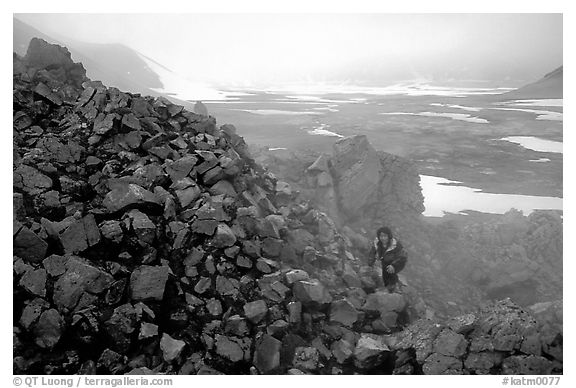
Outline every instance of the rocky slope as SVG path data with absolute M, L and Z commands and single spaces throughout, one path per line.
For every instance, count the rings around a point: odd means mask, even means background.
M 214 118 L 188 111 L 163 99 L 125 93 L 87 79 L 82 65 L 73 63 L 67 49 L 34 39 L 25 57 L 14 56 L 14 164 L 13 181 L 14 373 L 55 374 L 90 373 L 129 374 L 229 374 L 468 373 L 561 372 L 562 341 L 553 322 L 546 323 L 550 336 L 538 335 L 538 324 L 525 312 L 508 302 L 488 306 L 476 316 L 457 317 L 462 326 L 417 319 L 426 314 L 424 302 L 415 289 L 406 285 L 399 294 L 380 291 L 377 269 L 364 266 L 359 255 L 366 243 L 353 229 L 341 234 L 338 224 L 252 160 L 246 144 L 231 125 L 217 126 Z M 362 210 L 355 207 L 354 195 L 363 195 L 369 200 L 382 186 L 382 159 L 365 156 L 347 157 L 343 147 L 342 157 L 332 160 L 340 172 L 334 186 L 338 196 L 345 192 L 344 213 L 348 217 Z M 371 166 L 379 180 L 366 191 L 350 192 L 344 182 L 355 185 L 369 184 L 352 174 L 358 166 Z M 360 137 L 343 143 L 354 153 L 366 145 Z M 477 338 L 484 340 L 480 349 L 466 346 Z

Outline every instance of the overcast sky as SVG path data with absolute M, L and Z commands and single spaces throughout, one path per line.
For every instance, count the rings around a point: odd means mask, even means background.
M 176 72 L 191 78 L 223 83 L 274 83 L 286 81 L 339 81 L 381 83 L 403 79 L 439 79 L 535 80 L 562 64 L 562 15 L 556 14 L 177 14 L 16 14 L 17 18 L 58 39 L 62 37 L 95 43 L 122 43 L 156 60 Z

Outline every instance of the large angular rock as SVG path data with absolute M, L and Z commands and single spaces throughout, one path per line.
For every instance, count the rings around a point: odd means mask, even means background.
M 454 374 L 462 374 L 462 369 L 463 365 L 461 360 L 457 358 L 453 357 L 446 356 L 436 353 L 434 353 L 428 357 L 422 367 L 422 371 L 427 375 Z
M 47 274 L 45 269 L 28 270 L 22 277 L 19 284 L 25 289 L 32 294 L 43 297 L 46 296 L 46 286 Z
M 13 188 L 21 190 L 30 195 L 37 195 L 52 188 L 53 184 L 53 180 L 36 169 L 27 165 L 21 164 L 13 173 Z
M 197 101 L 195 104 L 193 109 L 196 114 L 204 116 L 208 116 L 208 111 L 206 107 L 201 101 Z
M 160 347 L 162 354 L 164 360 L 169 363 L 173 361 L 179 357 L 187 344 L 181 340 L 177 340 L 173 338 L 168 334 L 164 333 L 161 339 L 160 343 Z
M 41 315 L 43 311 L 50 309 L 50 304 L 43 299 L 39 298 L 35 298 L 27 304 L 23 311 L 19 322 L 25 330 L 29 330 L 32 325 L 36 322 Z
M 60 315 L 56 309 L 50 309 L 43 312 L 35 326 L 34 331 L 36 338 L 35 342 L 39 347 L 49 349 L 53 348 L 59 341 L 61 337 L 64 324 L 63 318 Z
M 15 221 L 14 224 L 15 234 L 13 240 L 13 254 L 28 262 L 37 263 L 44 259 L 48 248 L 48 244 L 36 234 L 26 227 Z
M 114 349 L 124 354 L 130 347 L 132 334 L 136 329 L 135 327 L 137 319 L 137 312 L 131 304 L 128 303 L 115 308 L 111 318 L 106 321 L 104 325 L 106 333 L 111 337 Z
M 359 316 L 359 312 L 347 300 L 343 299 L 331 303 L 330 308 L 330 321 L 340 323 L 345 326 L 350 327 L 357 321 Z
M 227 224 L 219 223 L 216 229 L 216 232 L 212 240 L 211 245 L 216 248 L 226 248 L 231 246 L 236 243 L 236 237 L 234 233 L 230 227 Z
M 149 205 L 160 206 L 162 205 L 158 198 L 151 192 L 135 184 L 116 183 L 111 191 L 106 195 L 102 204 L 111 214 L 125 209 L 129 207 L 136 207 L 144 205 Z
M 366 334 L 362 334 L 356 345 L 354 352 L 354 362 L 355 366 L 361 369 L 368 369 L 376 367 L 382 363 L 389 354 L 389 349 L 383 338 L 375 335 Z
M 403 310 L 406 306 L 406 301 L 402 295 L 394 293 L 390 294 L 384 291 L 380 291 L 375 293 L 367 295 L 366 301 L 362 307 L 362 310 L 369 311 L 380 312 L 380 315 L 383 316 L 390 312 L 399 312 Z
M 176 196 L 177 196 L 181 206 L 185 209 L 187 207 L 200 197 L 201 191 L 199 187 L 195 185 L 181 189 L 175 190 Z
M 554 363 L 551 361 L 541 356 L 527 355 L 529 356 L 519 355 L 517 356 L 512 356 L 505 359 L 502 364 L 502 370 L 503 374 L 524 375 L 549 375 L 552 371 L 554 367 Z
M 455 357 L 457 358 L 461 357 L 465 354 L 468 344 L 464 336 L 453 331 L 448 329 L 445 329 L 438 335 L 434 343 L 434 352 L 438 353 L 445 356 Z
M 251 322 L 256 323 L 260 322 L 266 315 L 268 311 L 268 308 L 264 300 L 259 300 L 247 303 L 243 306 L 244 314 Z
M 166 283 L 169 275 L 169 268 L 166 266 L 148 266 L 144 265 L 135 269 L 131 275 L 130 280 L 130 288 L 132 300 L 143 301 L 154 300 L 159 301 L 163 300 Z
M 250 353 L 250 341 L 248 338 L 240 339 L 241 338 L 228 337 L 220 335 L 216 335 L 215 339 L 216 353 L 229 360 L 233 362 L 243 361 L 241 360 L 249 359 Z
M 131 226 L 139 241 L 142 245 L 151 244 L 154 242 L 156 235 L 156 227 L 154 223 L 149 219 L 147 215 L 136 209 L 129 211 L 128 216 L 131 221 Z
M 338 182 L 338 189 L 340 205 L 345 212 L 349 215 L 358 214 L 360 209 L 366 204 L 375 201 L 377 195 L 380 181 L 381 167 L 379 156 L 369 142 L 365 135 L 357 135 L 350 137 L 344 138 L 336 142 L 333 147 L 332 166 L 332 170 Z
M 81 252 L 92 246 L 96 245 L 100 241 L 101 235 L 93 214 L 89 214 L 83 218 L 78 220 L 69 226 L 60 236 L 60 240 L 63 246 L 65 253 L 74 254 Z
M 334 356 L 338 362 L 338 363 L 342 364 L 353 356 L 355 350 L 354 346 L 344 339 L 341 339 L 332 343 L 331 351 Z
M 320 361 L 320 353 L 316 348 L 312 347 L 296 347 L 293 362 L 293 366 L 301 370 L 308 371 L 315 371 L 321 366 Z
M 309 281 L 298 281 L 293 284 L 293 293 L 297 300 L 305 304 L 317 304 L 321 305 L 330 303 L 332 301 L 332 297 L 326 288 L 317 280 L 311 280 Z
M 261 373 L 266 374 L 271 372 L 280 366 L 280 351 L 282 344 L 282 342 L 268 334 L 264 334 L 256 343 L 255 353 L 254 354 L 253 363 Z
M 60 310 L 65 309 L 71 310 L 75 307 L 82 296 L 86 293 L 97 295 L 102 293 L 109 288 L 114 283 L 114 278 L 106 272 L 89 264 L 81 258 L 73 256 L 69 257 L 65 265 L 66 272 L 60 276 L 54 285 L 53 301 Z

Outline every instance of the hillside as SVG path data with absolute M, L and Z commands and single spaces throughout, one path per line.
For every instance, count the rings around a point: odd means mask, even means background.
M 13 127 L 13 279 L 14 289 L 13 372 L 19 374 L 495 374 L 539 374 L 562 373 L 561 304 L 542 304 L 535 308 L 522 308 L 509 300 L 486 303 L 473 312 L 438 320 L 416 288 L 406 284 L 393 294 L 382 289 L 378 268 L 365 265 L 366 238 L 357 227 L 371 210 L 377 215 L 396 214 L 399 225 L 413 226 L 423 203 L 408 162 L 376 151 L 362 137 L 345 138 L 336 143 L 333 157 L 309 167 L 313 186 L 333 191 L 335 201 L 325 202 L 341 219 L 333 219 L 289 184 L 258 164 L 232 124 L 217 126 L 215 118 L 194 113 L 164 98 L 127 93 L 87 78 L 83 64 L 73 62 L 68 49 L 33 38 L 24 57 L 14 54 Z M 358 188 L 369 183 L 368 177 L 377 181 L 364 192 Z M 424 268 L 427 263 L 414 256 L 415 267 Z M 354 220 L 346 231 L 340 223 L 345 219 Z M 402 212 L 410 215 L 404 224 L 400 223 Z M 390 202 L 379 205 L 382 193 Z
M 524 86 L 520 88 L 504 94 L 501 96 L 507 99 L 544 99 L 563 98 L 563 66 L 562 66 L 547 74 L 541 79 L 533 83 Z

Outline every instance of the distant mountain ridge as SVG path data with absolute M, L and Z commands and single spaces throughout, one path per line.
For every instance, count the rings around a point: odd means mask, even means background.
M 26 54 L 30 40 L 34 37 L 42 38 L 48 42 L 64 45 L 68 48 L 74 60 L 83 63 L 87 72 L 87 76 L 93 79 L 102 81 L 105 85 L 145 95 L 159 96 L 164 95 L 153 89 L 161 89 L 163 85 L 158 75 L 141 58 L 142 54 L 124 45 L 118 44 L 102 44 L 68 41 L 62 42 L 13 17 L 13 51 L 22 56 Z
M 503 96 L 507 98 L 524 99 L 533 99 L 556 98 L 563 98 L 563 66 L 561 66 L 556 69 L 548 73 L 541 79 L 533 83 L 529 84 L 505 94 Z

